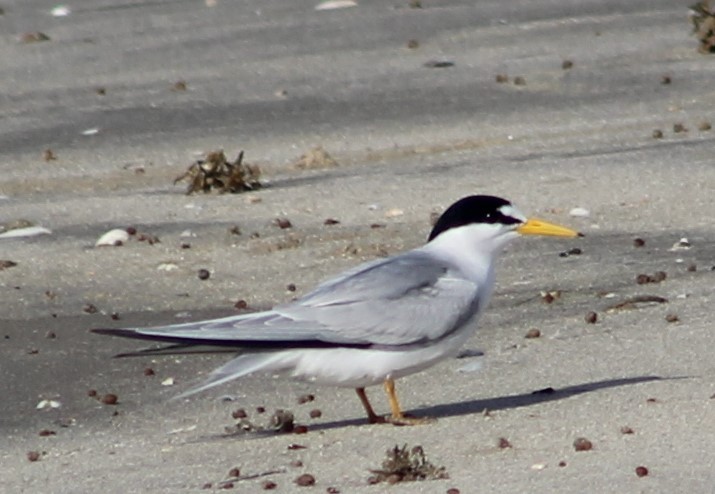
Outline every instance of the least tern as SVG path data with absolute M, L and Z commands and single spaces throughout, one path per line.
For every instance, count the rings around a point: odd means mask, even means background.
M 172 343 L 164 347 L 147 349 L 118 356 L 154 355 L 210 351 L 237 352 L 237 356 L 211 373 L 206 381 L 179 396 L 187 396 L 255 372 L 287 373 L 296 378 L 313 380 L 319 383 L 355 388 L 370 422 L 415 423 L 420 420 L 405 416 L 396 395 L 394 380 L 425 369 L 448 357 L 452 357 L 475 331 L 477 318 L 487 305 L 493 290 L 495 260 L 504 246 L 519 235 L 580 236 L 576 231 L 538 219 L 528 219 L 507 200 L 495 196 L 475 195 L 463 198 L 450 206 L 437 220 L 425 245 L 403 253 L 363 264 L 321 284 L 311 292 L 292 302 L 268 311 L 204 321 L 149 328 L 115 329 L 94 329 L 95 333 Z M 388 396 L 392 416 L 384 419 L 374 411 L 365 392 L 366 387 L 382 383 Z

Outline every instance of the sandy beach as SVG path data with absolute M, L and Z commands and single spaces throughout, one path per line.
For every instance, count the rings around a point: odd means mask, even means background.
M 715 165 L 713 161 L 715 55 L 699 53 L 685 2 L 421 1 L 421 9 L 407 1 L 360 1 L 352 7 L 316 11 L 317 1 L 87 0 L 66 4 L 68 16 L 45 0 L 4 0 L 0 17 L 0 440 L 0 492 L 192 492 L 209 490 L 366 493 L 587 492 L 712 492 L 715 410 L 712 305 L 715 301 Z M 584 239 L 523 238 L 506 249 L 499 262 L 495 295 L 466 349 L 483 355 L 450 360 L 397 382 L 399 396 L 408 412 L 438 420 L 415 428 L 367 424 L 355 391 L 253 375 L 184 400 L 170 401 L 229 357 L 225 355 L 111 359 L 116 353 L 140 349 L 143 343 L 92 335 L 91 328 L 152 326 L 263 310 L 307 292 L 318 282 L 363 262 L 423 244 L 434 216 L 462 196 L 479 193 L 504 196 L 525 212 L 584 232 Z M 263 188 L 238 194 L 186 194 L 186 182 L 173 183 L 192 163 L 217 149 L 261 168 Z M 447 479 L 369 484 L 391 448 L 421 446 L 429 461 L 449 474 Z M 290 410 L 305 434 L 235 433 L 240 408 L 252 424 L 265 425 L 276 409 Z M 94 247 L 105 231 L 132 228 L 138 232 L 119 247 Z M 2 230 L 22 222 L 48 230 L 42 235 L 2 238 Z M 295 166 L 299 158 L 320 145 L 336 162 Z M 379 414 L 390 411 L 381 388 L 367 389 Z M 305 473 L 316 479 L 313 487 L 295 483 Z M 574 446 L 583 437 L 592 447 Z

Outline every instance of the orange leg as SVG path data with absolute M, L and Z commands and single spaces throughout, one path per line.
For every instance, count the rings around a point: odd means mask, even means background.
M 434 421 L 434 419 L 427 417 L 417 418 L 419 417 L 409 417 L 405 415 L 401 408 L 396 393 L 394 379 L 386 379 L 384 383 L 384 389 L 387 394 L 392 414 L 389 422 L 395 425 L 416 425 L 428 423 Z

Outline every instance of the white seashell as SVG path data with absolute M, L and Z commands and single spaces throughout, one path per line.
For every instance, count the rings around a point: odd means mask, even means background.
M 315 10 L 319 11 L 326 10 L 332 10 L 357 6 L 357 2 L 354 0 L 328 0 L 321 3 L 315 6 Z
M 673 251 L 689 250 L 692 246 L 688 239 L 684 237 L 685 238 L 682 238 L 677 242 L 668 250 Z
M 30 227 L 13 229 L 6 232 L 0 234 L 0 239 L 5 238 L 15 238 L 28 237 L 46 234 L 52 234 L 51 230 L 40 226 L 32 226 Z
M 95 247 L 108 246 L 121 246 L 129 240 L 129 234 L 123 229 L 112 229 L 104 234 L 99 238 L 95 244 Z
M 569 215 L 575 217 L 586 217 L 590 216 L 590 212 L 586 209 L 581 207 L 578 207 L 574 208 L 569 211 Z
M 166 386 L 170 386 L 174 385 L 175 382 L 173 377 L 168 377 L 170 378 L 167 378 L 161 382 L 161 385 Z
M 394 208 L 389 210 L 385 213 L 385 217 L 388 218 L 392 218 L 401 216 L 405 213 L 404 212 L 403 210 L 396 208 Z
M 170 262 L 166 262 L 159 264 L 157 267 L 158 270 L 165 271 L 172 271 L 178 269 L 178 265 L 176 263 Z
M 68 16 L 71 12 L 71 11 L 68 6 L 62 5 L 58 5 L 51 10 L 51 15 L 54 17 L 63 17 Z
M 56 400 L 51 400 L 43 399 L 37 404 L 36 409 L 53 409 L 60 408 L 62 403 Z
M 90 128 L 90 129 L 83 130 L 81 134 L 85 136 L 90 136 L 95 135 L 99 133 L 99 129 L 97 128 Z
M 181 232 L 180 237 L 185 238 L 192 237 L 196 237 L 196 234 L 190 230 L 188 229 Z

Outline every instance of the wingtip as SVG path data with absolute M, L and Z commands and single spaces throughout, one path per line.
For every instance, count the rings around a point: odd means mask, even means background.
M 113 336 L 136 338 L 138 334 L 133 330 L 129 329 L 117 328 L 94 328 L 90 330 L 91 333 Z

